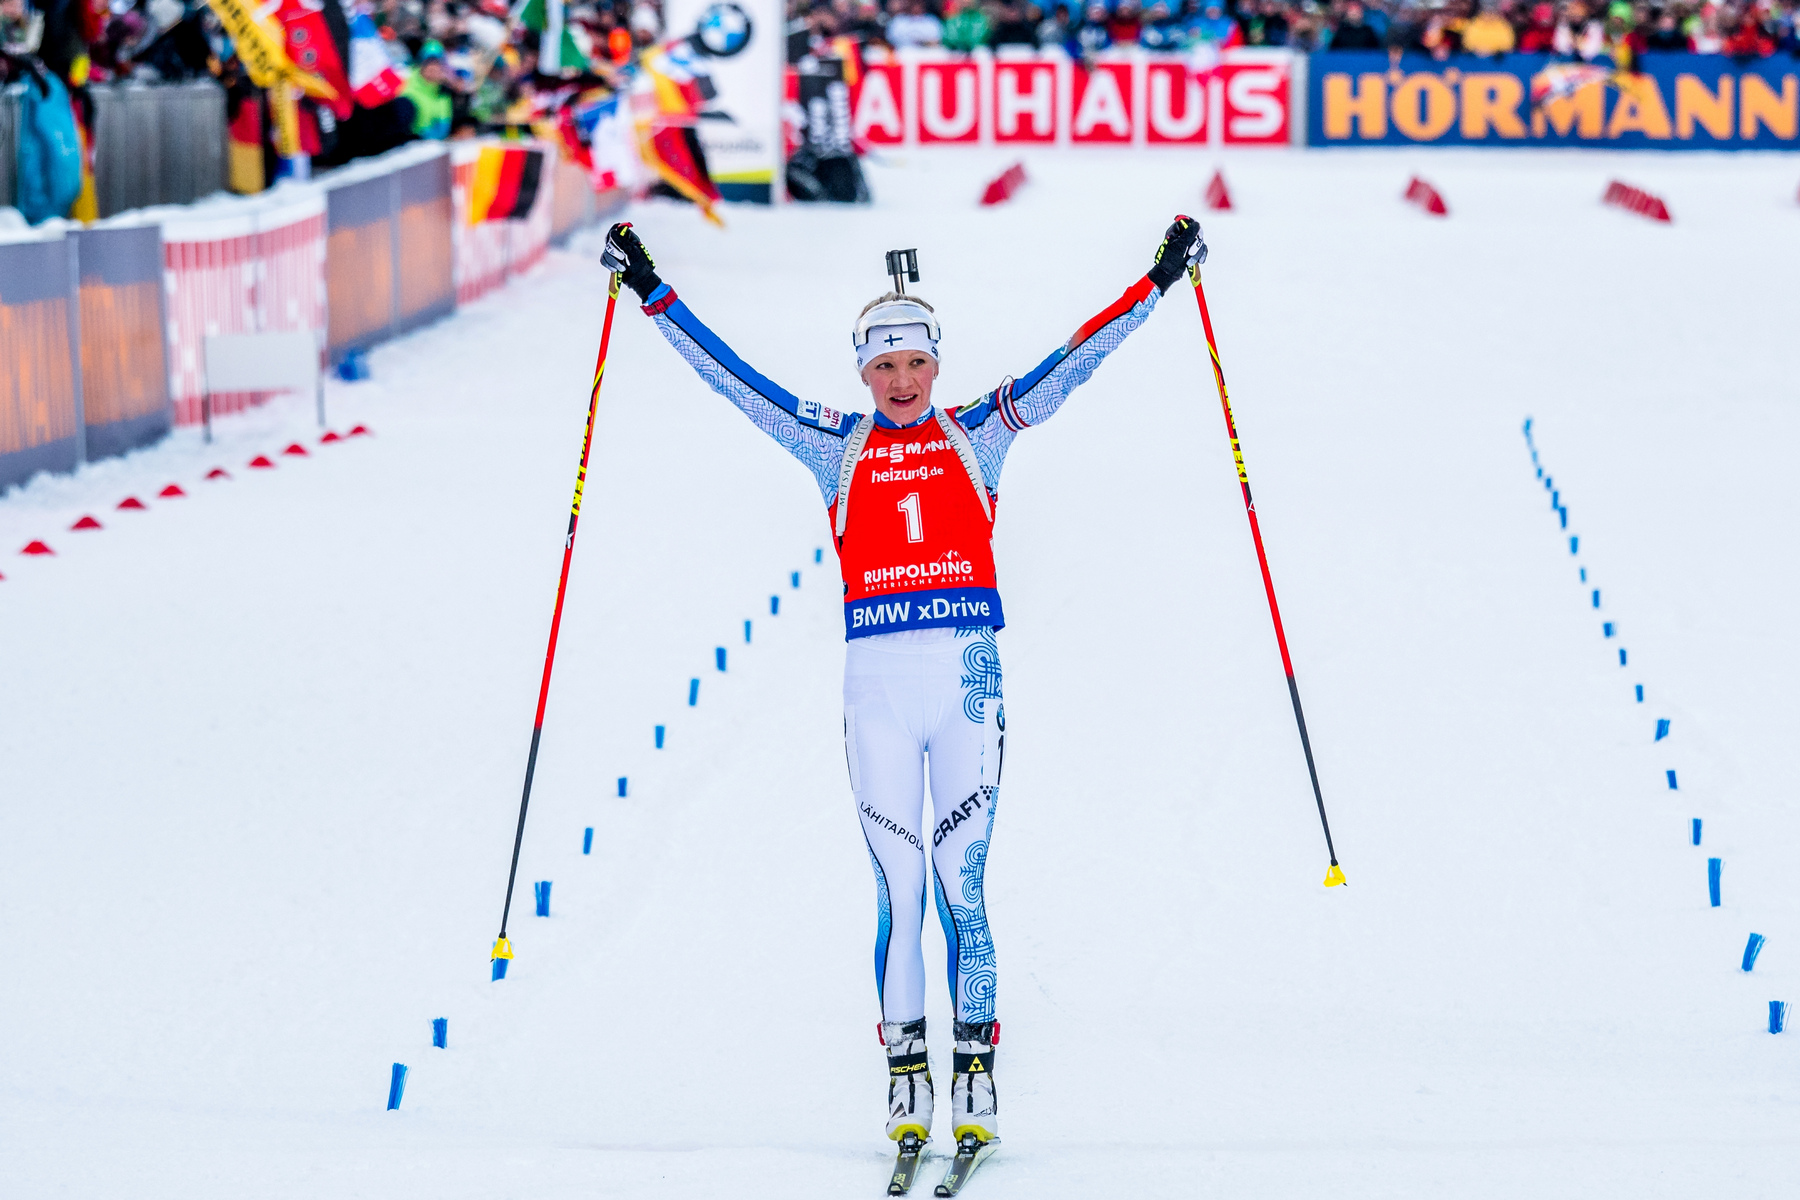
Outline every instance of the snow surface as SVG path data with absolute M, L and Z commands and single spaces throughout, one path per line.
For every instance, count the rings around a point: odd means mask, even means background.
M 1026 155 L 1033 183 L 1007 208 L 972 205 L 1005 158 L 960 151 L 898 155 L 871 171 L 878 204 L 866 211 L 733 209 L 723 234 L 662 203 L 634 214 L 666 277 L 746 358 L 803 396 L 860 407 L 846 332 L 889 247 L 915 246 L 946 331 L 943 396 L 960 400 L 1026 369 L 1141 272 L 1163 227 L 1223 162 L 1240 211 L 1209 217 L 1208 290 L 1348 887 L 1322 889 L 1325 857 L 1190 292 L 1184 284 L 1057 417 L 1013 449 L 996 547 L 1012 625 L 1000 636 L 1013 745 L 987 885 L 1001 968 L 1003 1146 L 969 1196 L 1791 1196 L 1800 1181 L 1800 1038 L 1765 1032 L 1768 1000 L 1798 1001 L 1795 546 L 1800 538 L 1792 345 L 1800 254 L 1791 157 L 1448 152 Z M 195 434 L 0 499 L 0 904 L 10 949 L 0 986 L 0 1175 L 8 1198 L 876 1196 L 887 1161 L 870 957 L 874 889 L 845 782 L 840 736 L 841 612 L 824 519 L 809 476 L 700 383 L 632 306 L 621 304 L 515 906 L 511 978 L 487 978 L 604 292 L 591 238 L 505 291 L 373 354 L 374 382 L 331 388 L 332 424 L 376 433 L 253 472 L 242 464 L 313 431 L 304 400 L 224 421 L 210 450 Z M 1611 176 L 1663 193 L 1676 220 L 1664 228 L 1597 204 Z M 1527 414 L 1583 549 L 1572 559 L 1519 430 Z M 1445 191 L 1452 217 L 1434 221 L 1397 200 L 1415 171 Z M 947 1081 L 948 1004 L 932 984 L 934 1055 Z M 412 1068 L 401 1111 L 383 1111 L 392 1061 Z M 1724 906 L 1707 907 L 1705 857 L 1724 857 Z M 530 883 L 554 880 L 551 919 L 532 917 Z M 1738 966 L 1750 930 L 1769 938 L 1753 974 Z M 43 536 L 54 559 L 12 553 Z

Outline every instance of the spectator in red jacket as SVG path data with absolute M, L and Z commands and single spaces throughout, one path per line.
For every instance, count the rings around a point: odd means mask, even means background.
M 1735 31 L 1724 41 L 1723 54 L 1739 61 L 1769 57 L 1775 52 L 1775 41 L 1763 27 L 1757 11 L 1751 8 L 1744 13 Z
M 1555 7 L 1551 4 L 1542 2 L 1533 6 L 1530 12 L 1529 23 L 1520 33 L 1517 48 L 1520 53 L 1535 54 L 1553 53 L 1556 27 Z

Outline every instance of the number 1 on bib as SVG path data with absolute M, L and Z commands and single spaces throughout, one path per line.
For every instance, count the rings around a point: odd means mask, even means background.
M 918 543 L 924 540 L 919 492 L 909 494 L 897 504 L 897 509 L 905 515 L 908 543 Z

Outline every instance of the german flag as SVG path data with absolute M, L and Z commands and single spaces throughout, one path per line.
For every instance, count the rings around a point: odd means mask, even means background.
M 536 197 L 543 168 L 544 152 L 536 149 L 505 147 L 482 147 L 476 164 L 470 199 L 470 225 L 486 221 L 524 218 L 530 212 Z

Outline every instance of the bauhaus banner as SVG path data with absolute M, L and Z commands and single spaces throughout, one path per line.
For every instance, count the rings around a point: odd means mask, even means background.
M 1620 149 L 1792 149 L 1800 146 L 1800 61 L 1785 57 L 1740 64 L 1718 55 L 1645 55 L 1637 72 L 1618 72 L 1605 65 L 1561 62 L 1540 55 L 1510 55 L 1494 60 L 1465 57 L 1442 63 L 1404 57 L 1394 66 L 1384 53 L 1324 52 L 1310 56 L 1306 136 L 1309 145 L 1587 146 Z
M 852 133 L 865 145 L 1110 146 L 1287 145 L 1297 127 L 1289 115 L 1293 57 L 1283 50 L 1234 49 L 1203 63 L 1179 55 L 1149 55 L 1136 50 L 1108 51 L 1091 61 L 1073 62 L 1059 51 L 1021 52 L 1008 48 L 1000 54 L 959 55 L 937 50 L 898 52 L 891 61 L 866 64 L 852 83 Z

